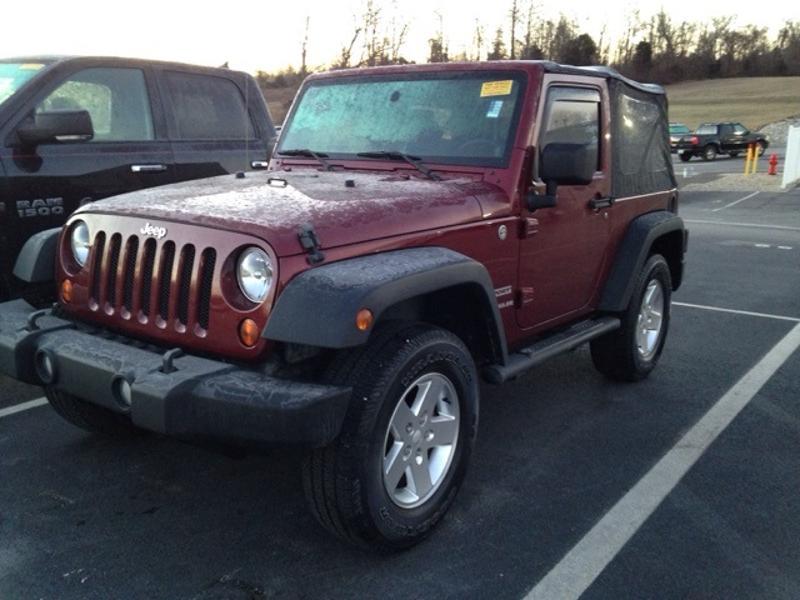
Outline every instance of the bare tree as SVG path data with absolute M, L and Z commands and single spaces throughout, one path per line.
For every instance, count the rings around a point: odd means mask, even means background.
M 302 44 L 301 57 L 301 65 L 299 73 L 304 76 L 308 73 L 307 66 L 307 50 L 309 33 L 310 17 L 306 15 L 305 23 L 304 36 Z

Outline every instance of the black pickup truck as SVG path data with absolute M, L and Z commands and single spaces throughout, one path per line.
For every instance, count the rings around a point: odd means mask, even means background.
M 688 162 L 693 156 L 699 156 L 705 161 L 713 161 L 717 155 L 725 153 L 732 157 L 736 157 L 741 153 L 746 152 L 749 145 L 754 144 L 760 157 L 769 145 L 769 139 L 763 134 L 751 132 L 740 123 L 726 122 L 728 123 L 702 123 L 693 134 L 684 135 L 674 146 L 682 162 Z
M 12 297 L 31 290 L 11 273 L 18 253 L 27 238 L 40 231 L 61 226 L 69 215 L 81 205 L 113 195 L 159 185 L 267 167 L 276 133 L 264 100 L 254 79 L 243 72 L 155 61 L 96 57 L 28 57 L 0 60 L 0 298 Z

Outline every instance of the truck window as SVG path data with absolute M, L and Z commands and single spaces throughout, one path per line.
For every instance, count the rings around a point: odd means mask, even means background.
M 238 87 L 231 81 L 225 78 L 177 72 L 166 72 L 165 78 L 173 106 L 178 139 L 187 140 L 220 139 L 253 139 L 255 135 L 254 127 L 247 110 L 244 99 Z
M 87 110 L 91 117 L 94 129 L 94 142 L 153 140 L 154 136 L 150 104 L 143 73 L 140 69 L 122 68 L 92 68 L 77 72 L 63 82 L 36 107 L 36 112 L 60 110 Z
M 742 135 L 749 133 L 747 129 L 743 126 L 742 125 L 737 123 L 733 126 L 735 134 Z
M 600 136 L 600 96 L 596 90 L 582 88 L 554 87 L 548 91 L 547 103 L 544 118 L 544 128 L 540 146 L 543 151 L 549 143 L 563 143 L 580 144 L 588 146 L 595 155 L 595 164 L 600 168 L 599 142 Z
M 699 135 L 717 135 L 717 125 L 709 124 L 704 124 L 697 128 L 695 133 Z
M 730 125 L 721 125 L 719 128 L 719 132 L 720 136 L 731 136 L 734 130 L 732 126 Z

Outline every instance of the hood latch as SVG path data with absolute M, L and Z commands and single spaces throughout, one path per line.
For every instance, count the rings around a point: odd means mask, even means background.
M 298 237 L 301 245 L 308 255 L 307 260 L 310 265 L 315 265 L 325 260 L 325 256 L 320 249 L 321 245 L 312 225 L 306 224 L 301 226 L 298 233 Z

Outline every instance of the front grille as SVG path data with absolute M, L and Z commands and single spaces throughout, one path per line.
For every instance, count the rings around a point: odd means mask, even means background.
M 190 331 L 203 336 L 210 325 L 210 310 L 216 255 L 214 248 L 206 248 L 198 254 L 194 244 L 177 245 L 171 240 L 160 243 L 152 238 L 147 238 L 140 249 L 139 236 L 133 235 L 124 239 L 120 233 L 109 234 L 101 231 L 96 234 L 92 250 L 89 286 L 89 309 L 127 320 L 134 319 L 144 325 L 151 323 L 162 329 L 169 327 L 180 332 Z

